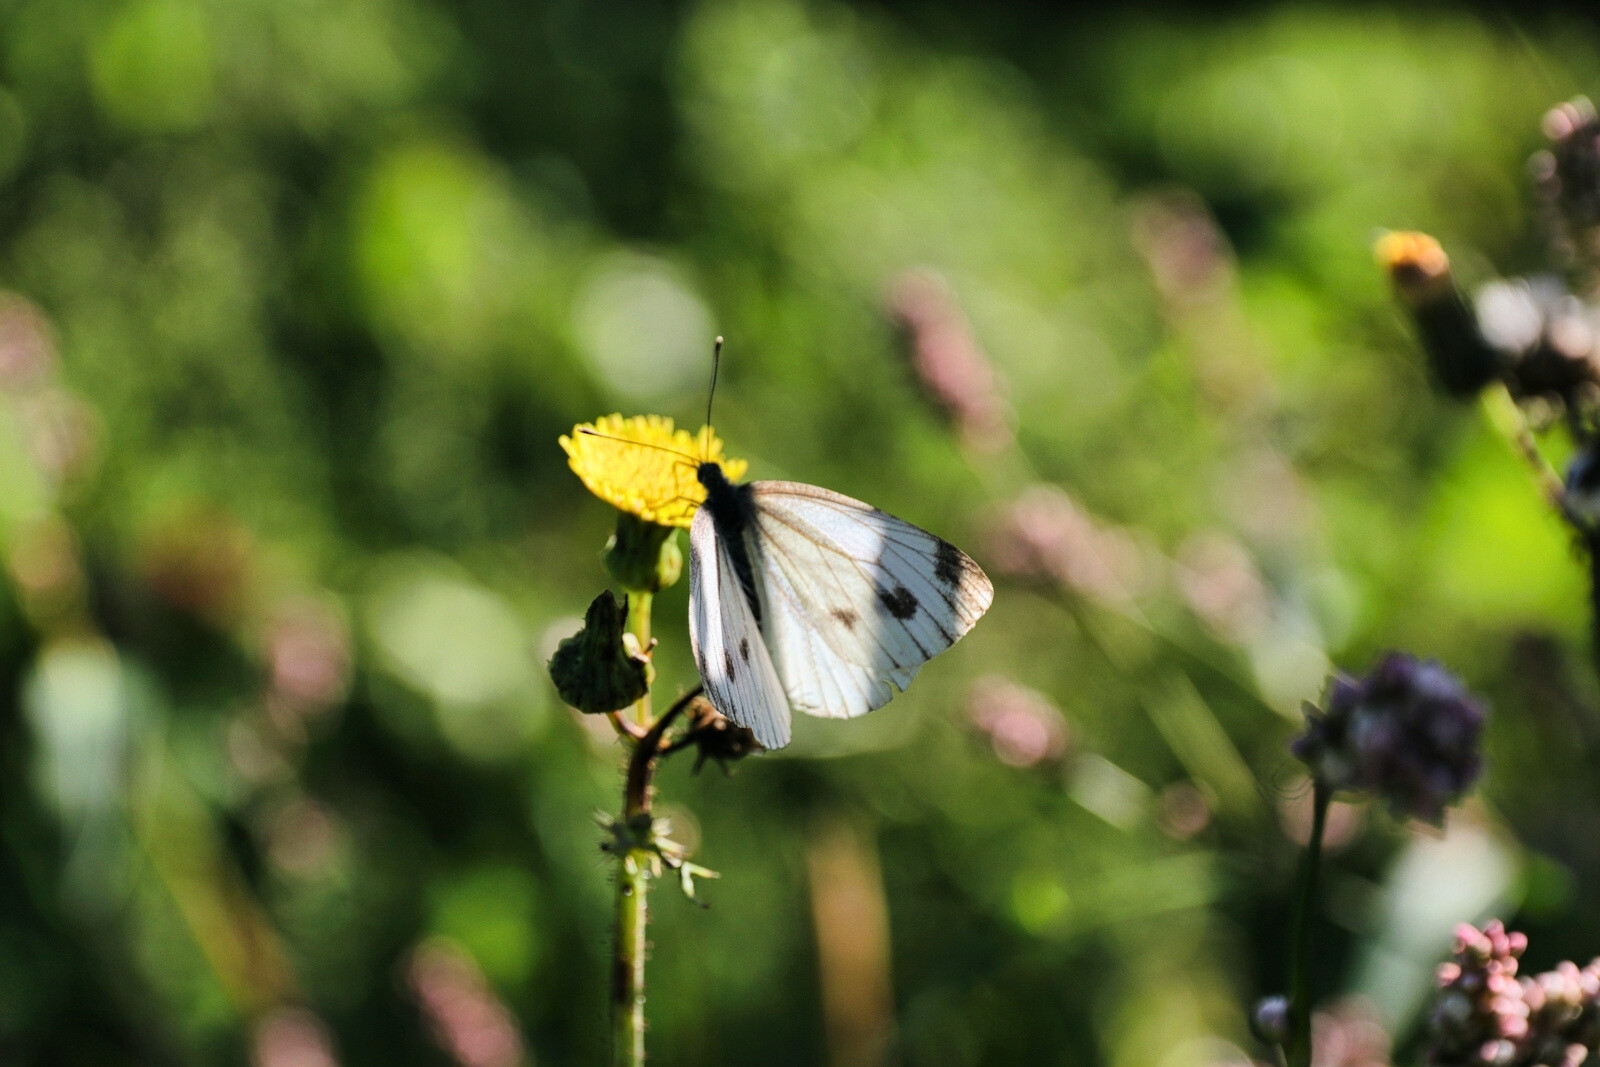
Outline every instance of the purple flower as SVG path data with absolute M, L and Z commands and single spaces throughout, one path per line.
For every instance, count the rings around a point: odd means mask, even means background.
M 1370 792 L 1385 799 L 1397 817 L 1414 817 L 1438 824 L 1446 806 L 1458 800 L 1478 778 L 1482 765 L 1479 743 L 1486 711 L 1484 704 L 1439 664 L 1396 652 L 1386 655 L 1366 677 L 1358 679 L 1339 674 L 1331 678 L 1323 709 L 1307 706 L 1307 727 L 1290 745 L 1295 755 L 1308 765 L 1319 784 L 1331 792 L 1349 790 Z

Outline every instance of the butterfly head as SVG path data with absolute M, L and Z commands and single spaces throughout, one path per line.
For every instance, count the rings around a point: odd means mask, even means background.
M 698 481 L 707 491 L 708 496 L 714 496 L 720 492 L 730 490 L 733 484 L 727 477 L 721 464 L 715 461 L 703 461 L 696 466 L 696 476 Z

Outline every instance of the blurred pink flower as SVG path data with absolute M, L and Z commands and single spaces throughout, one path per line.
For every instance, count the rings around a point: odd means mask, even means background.
M 1157 803 L 1157 822 L 1164 833 L 1177 840 L 1187 840 L 1202 832 L 1210 824 L 1212 816 L 1212 806 L 1205 793 L 1191 782 L 1180 781 L 1168 786 L 1160 793 Z
M 1260 635 L 1271 621 L 1272 605 L 1270 593 L 1248 550 L 1236 540 L 1222 533 L 1202 533 L 1189 538 L 1179 549 L 1175 578 L 1179 591 L 1195 614 L 1223 639 L 1235 643 L 1245 643 Z
M 1352 996 L 1338 1000 L 1325 1009 L 1314 1014 L 1312 1026 L 1312 1067 L 1390 1067 L 1392 1039 L 1380 1021 L 1377 1011 L 1371 1002 L 1359 996 Z
M 1134 209 L 1132 225 L 1134 245 L 1146 261 L 1159 292 L 1169 301 L 1184 306 L 1204 302 L 1230 287 L 1233 279 L 1233 258 L 1230 246 L 1200 196 L 1182 189 L 1146 199 Z
M 268 854 L 274 865 L 284 872 L 302 877 L 317 874 L 333 859 L 340 842 L 341 828 L 333 815 L 325 806 L 306 796 L 298 796 L 274 810 L 267 818 L 264 826 Z
M 948 283 L 932 271 L 920 270 L 901 273 L 890 287 L 889 306 L 892 317 L 905 333 L 913 370 L 930 399 L 950 417 L 968 445 L 982 452 L 997 452 L 1012 443 L 1008 406 L 1002 394 L 1001 381 L 972 333 Z
M 1015 683 L 1000 675 L 987 675 L 976 680 L 969 691 L 968 712 L 970 721 L 987 736 L 998 759 L 1012 767 L 1030 767 L 1046 762 L 1060 761 L 1066 754 L 1069 744 L 1068 729 L 1062 712 L 1042 693 Z
M 348 633 L 342 619 L 328 606 L 318 601 L 307 598 L 291 600 L 281 607 L 269 632 L 267 649 L 273 693 L 304 710 L 317 710 L 336 702 L 344 696 L 349 682 L 351 655 Z
M 413 953 L 408 971 L 409 982 L 436 1041 L 463 1067 L 514 1067 L 525 1062 L 523 1043 L 512 1014 L 488 986 L 476 962 L 456 945 L 443 939 L 432 939 L 420 945 Z
M 325 1024 L 314 1013 L 302 1008 L 279 1008 L 266 1015 L 256 1026 L 254 1036 L 253 1067 L 337 1067 L 338 1061 L 334 1054 L 330 1035 Z
M 14 294 L 0 293 L 0 388 L 13 391 L 25 390 L 39 383 L 54 369 L 56 358 L 53 332 L 44 314 L 30 302 Z
M 97 415 L 89 404 L 66 390 L 51 386 L 18 401 L 29 451 L 35 464 L 52 483 L 59 484 L 82 478 L 93 468 L 99 455 L 101 430 Z
M 1113 604 L 1126 603 L 1146 590 L 1160 565 L 1154 554 L 1143 549 L 1127 530 L 1096 521 L 1059 488 L 1041 484 L 1029 488 L 1004 510 L 990 532 L 989 553 L 999 571 L 1017 577 L 1050 580 L 1076 592 Z
M 1296 780 L 1279 800 L 1278 815 L 1280 826 L 1287 837 L 1296 844 L 1304 847 L 1309 842 L 1313 818 L 1313 789 L 1308 779 L 1301 777 Z M 1347 801 L 1334 800 L 1329 806 L 1323 840 L 1324 848 L 1332 852 L 1350 843 L 1360 829 L 1363 821 L 1364 809 Z

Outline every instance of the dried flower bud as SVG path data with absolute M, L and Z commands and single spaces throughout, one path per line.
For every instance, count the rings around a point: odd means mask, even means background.
M 697 750 L 697 757 L 693 770 L 696 774 L 708 759 L 716 762 L 728 774 L 728 764 L 763 750 L 752 731 L 727 719 L 705 697 L 696 697 L 687 710 L 690 726 L 686 737 L 691 739 Z
M 1485 706 L 1442 666 L 1401 653 L 1390 653 L 1363 679 L 1337 675 L 1330 679 L 1323 710 L 1307 705 L 1307 728 L 1292 744 L 1292 751 L 1308 766 L 1320 785 L 1330 790 L 1369 791 L 1385 799 L 1396 815 L 1439 823 L 1447 805 L 1457 800 L 1474 782 L 1482 769 L 1479 742 L 1485 716 Z
M 587 610 L 583 628 L 575 635 L 562 641 L 549 662 L 549 672 L 563 700 L 578 710 L 589 713 L 604 713 L 620 710 L 633 704 L 646 693 L 653 678 L 653 670 L 647 650 L 641 650 L 636 636 L 625 631 L 627 608 L 625 601 L 620 602 L 609 589 L 596 597 Z
M 1448 395 L 1461 399 L 1472 397 L 1499 376 L 1504 358 L 1484 340 L 1475 315 L 1455 285 L 1448 257 L 1435 239 L 1425 234 L 1400 232 L 1385 234 L 1375 245 L 1375 254 L 1412 319 L 1436 380 Z
M 609 573 L 628 591 L 653 593 L 675 584 L 681 575 L 683 559 L 676 537 L 677 528 L 649 522 L 625 511 L 619 511 L 616 528 L 603 551 L 602 558 Z

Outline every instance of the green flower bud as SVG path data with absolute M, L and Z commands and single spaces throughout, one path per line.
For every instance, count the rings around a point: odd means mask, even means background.
M 606 713 L 620 710 L 633 704 L 647 693 L 654 674 L 648 651 L 641 649 L 636 635 L 625 631 L 627 605 L 607 589 L 596 597 L 587 610 L 583 629 L 575 635 L 562 641 L 549 663 L 548 669 L 562 699 L 571 706 L 587 713 Z
M 619 512 L 616 530 L 608 541 L 602 557 L 609 573 L 627 589 L 633 592 L 653 593 L 674 584 L 680 577 L 683 561 L 676 537 L 677 528 L 647 522 L 628 512 Z

